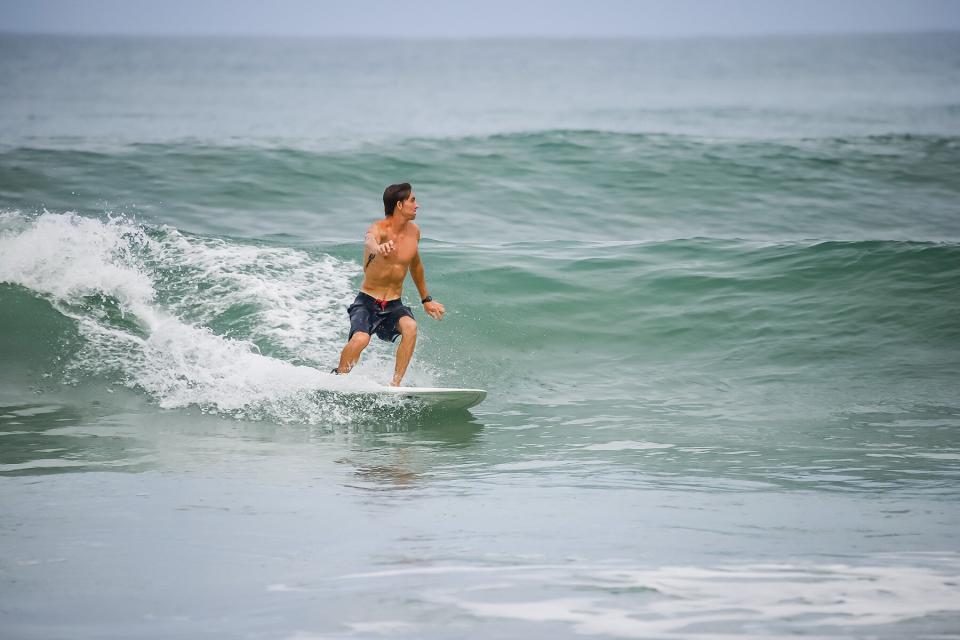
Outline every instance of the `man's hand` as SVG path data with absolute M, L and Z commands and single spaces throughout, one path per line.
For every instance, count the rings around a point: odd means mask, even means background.
M 424 309 L 427 313 L 429 315 L 436 320 L 442 320 L 445 312 L 444 306 L 440 303 L 436 301 L 430 301 L 423 305 Z
M 395 246 L 392 240 L 385 243 L 377 245 L 377 251 L 380 255 L 385 256 L 391 254 L 394 250 Z

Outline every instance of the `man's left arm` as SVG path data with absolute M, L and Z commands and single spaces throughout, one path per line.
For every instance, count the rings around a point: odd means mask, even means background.
M 418 249 L 411 262 L 410 269 L 411 276 L 418 290 L 421 301 L 430 295 L 425 282 L 425 273 L 422 261 L 420 260 L 419 251 Z M 444 306 L 435 300 L 431 300 L 423 304 L 424 308 L 428 315 L 437 320 L 442 320 L 445 310 Z

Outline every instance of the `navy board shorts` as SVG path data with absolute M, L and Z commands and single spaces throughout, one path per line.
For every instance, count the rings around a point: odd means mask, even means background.
M 361 291 L 353 303 L 347 308 L 351 323 L 349 338 L 359 331 L 378 336 L 381 340 L 393 342 L 401 334 L 398 327 L 399 319 L 406 316 L 414 318 L 411 308 L 403 305 L 400 298 L 392 300 L 379 300 Z

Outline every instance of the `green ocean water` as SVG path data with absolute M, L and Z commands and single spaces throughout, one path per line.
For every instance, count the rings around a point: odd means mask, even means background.
M 13 638 L 85 637 L 426 638 L 467 637 L 955 637 L 958 622 L 960 437 L 960 37 L 953 33 L 904 36 L 637 41 L 357 41 L 0 37 L 0 633 Z M 359 284 L 362 234 L 380 214 L 384 185 L 412 181 L 418 197 L 427 283 L 448 314 L 437 324 L 415 306 L 421 332 L 407 384 L 486 388 L 489 399 L 469 413 L 438 413 L 403 404 L 358 402 L 351 393 L 388 380 L 394 347 L 376 342 L 350 377 L 329 376 L 349 329 L 345 311 Z

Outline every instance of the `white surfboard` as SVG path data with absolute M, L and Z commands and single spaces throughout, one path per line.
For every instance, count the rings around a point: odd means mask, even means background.
M 391 394 L 419 401 L 431 407 L 447 409 L 465 409 L 475 406 L 484 400 L 486 396 L 486 390 L 477 389 L 445 388 L 417 387 L 383 387 L 375 393 Z

